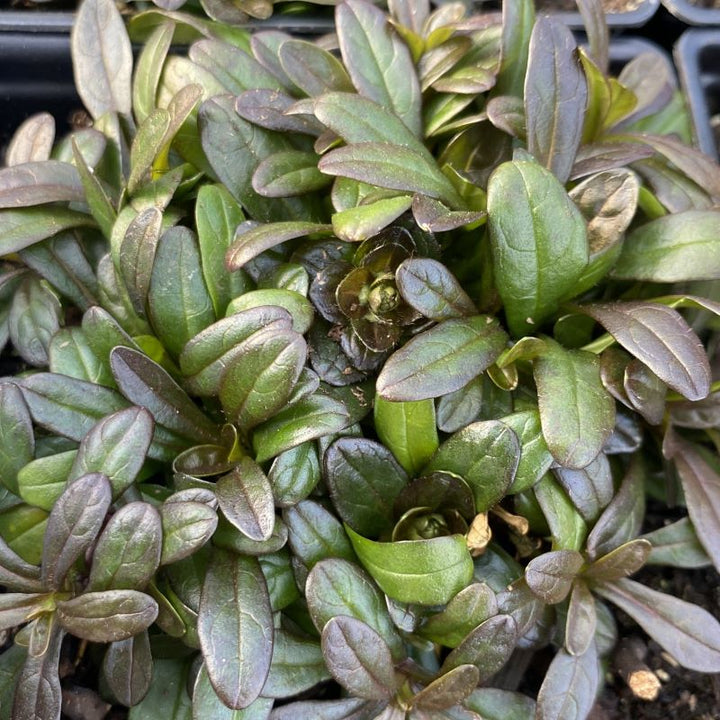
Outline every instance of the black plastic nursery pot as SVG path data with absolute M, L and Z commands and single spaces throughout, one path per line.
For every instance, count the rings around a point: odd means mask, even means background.
M 674 56 L 681 84 L 684 90 L 692 117 L 693 129 L 697 146 L 706 154 L 715 158 L 720 157 L 720 28 L 710 29 L 693 28 L 686 31 L 677 42 L 674 49 Z
M 699 0 L 695 3 L 690 0 L 662 0 L 663 4 L 673 15 L 689 25 L 703 26 L 720 25 L 720 4 L 715 0 Z
M 77 118 L 76 113 L 82 110 L 82 105 L 74 86 L 70 48 L 70 38 L 68 34 L 5 32 L 0 35 L 0 135 L 0 148 L 4 147 L 18 126 L 28 117 L 39 112 L 50 112 L 56 119 L 58 136 L 68 132 Z

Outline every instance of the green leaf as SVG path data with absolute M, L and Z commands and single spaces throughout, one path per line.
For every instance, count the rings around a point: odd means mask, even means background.
M 702 672 L 717 672 L 720 667 L 720 624 L 709 612 L 693 604 L 654 590 L 629 579 L 621 579 L 611 583 L 602 583 L 594 588 L 595 592 L 613 603 L 629 615 L 663 648 L 685 667 Z
M 314 97 L 328 91 L 334 90 L 351 92 L 353 88 L 352 83 L 343 65 L 332 53 L 316 44 L 300 39 L 287 39 L 280 46 L 278 56 L 283 69 L 292 82 L 309 97 Z
M 480 672 L 480 682 L 484 682 L 504 666 L 514 649 L 517 639 L 517 625 L 510 615 L 499 614 L 484 621 L 479 625 L 448 655 L 443 663 L 441 670 L 445 672 L 466 664 L 474 665 Z
M 307 497 L 320 480 L 320 470 L 317 452 L 313 441 L 308 441 L 286 451 L 276 457 L 269 470 L 268 477 L 272 485 L 275 502 L 278 506 L 283 507 L 294 505 Z
M 615 420 L 615 407 L 613 399 L 605 390 L 600 379 L 599 362 L 597 357 L 588 352 L 566 350 L 553 341 L 547 340 L 542 353 L 534 362 L 534 375 L 538 391 L 538 402 L 543 433 L 549 449 L 554 458 L 560 465 L 570 468 L 583 468 L 596 457 L 614 428 Z
M 416 401 L 440 396 L 459 389 L 490 366 L 504 349 L 507 337 L 497 321 L 489 316 L 475 316 L 468 318 L 447 320 L 413 338 L 391 356 L 385 364 L 377 380 L 377 393 L 385 399 L 392 401 Z
M 65 376 L 52 373 L 37 373 L 22 380 L 21 390 L 35 422 L 53 432 L 80 442 L 97 422 L 107 415 L 127 407 L 127 401 L 114 390 Z
M 464 703 L 466 708 L 481 715 L 484 720 L 528 720 L 535 717 L 535 701 L 520 692 L 515 692 L 489 687 L 476 689 Z
M 486 620 L 498 614 L 498 606 L 495 594 L 489 586 L 480 582 L 474 582 L 463 589 L 455 595 L 441 612 L 431 615 L 421 626 L 418 631 L 422 636 L 447 647 L 457 647 L 469 633 Z
M 359 535 L 346 525 L 346 531 L 361 562 L 386 594 L 398 601 L 426 605 L 444 604 L 468 584 L 472 576 L 472 560 L 465 543 L 465 538 L 460 535 L 440 537 L 427 540 L 405 541 L 390 543 L 373 541 Z
M 37 162 L 30 162 L 0 169 L 0 209 L 19 208 L 55 202 L 82 202 L 85 198 L 83 186 L 77 170 L 73 165 L 55 160 L 48 160 Z
M 19 251 L 70 228 L 94 226 L 94 220 L 90 215 L 61 207 L 29 207 L 31 208 L 12 209 L 0 211 L 0 254 L 6 255 Z
M 78 451 L 73 450 L 35 459 L 20 470 L 17 477 L 18 487 L 18 493 L 27 503 L 41 508 L 50 512 L 58 498 L 65 488 Z
M 111 352 L 110 360 L 114 377 L 124 395 L 132 402 L 147 409 L 153 416 L 156 423 L 189 440 L 211 442 L 217 439 L 218 429 L 190 399 L 165 370 L 142 353 L 130 348 L 116 347 Z
M 259 225 L 241 225 L 235 235 L 234 241 L 227 252 L 226 259 L 227 268 L 232 271 L 241 267 L 260 254 L 284 242 L 316 233 L 327 233 L 330 229 L 329 225 L 299 220 L 270 223 Z
M 161 565 L 168 565 L 191 555 L 206 543 L 214 533 L 218 523 L 218 519 L 216 511 L 204 503 L 190 501 L 165 503 L 159 508 L 162 522 L 162 544 Z
M 508 494 L 513 494 L 521 492 L 531 487 L 542 478 L 552 464 L 553 460 L 542 433 L 539 411 L 535 410 L 524 410 L 502 417 L 501 422 L 508 426 L 517 436 L 520 443 L 520 460 L 512 483 L 508 489 Z
M 200 255 L 195 237 L 189 229 L 176 226 L 167 230 L 158 241 L 147 297 L 149 316 L 158 336 L 172 354 L 177 356 L 187 341 L 213 322 L 215 318 L 211 300 L 203 279 L 200 264 Z
M 54 334 L 51 340 L 48 353 L 50 371 L 57 374 L 70 376 L 91 383 L 111 387 L 115 385 L 107 364 L 98 359 L 91 346 L 87 333 L 81 327 L 74 326 L 63 328 Z
M 281 629 L 275 633 L 272 661 L 269 674 L 262 691 L 264 697 L 283 698 L 309 690 L 318 683 L 330 679 L 330 674 L 326 666 L 320 644 L 314 640 L 298 637 Z
M 108 113 L 115 112 L 128 115 L 131 110 L 132 49 L 122 17 L 112 0 L 90 0 L 83 4 L 75 19 L 71 40 L 74 74 L 78 92 L 86 108 L 95 120 Z
M 92 564 L 87 586 L 89 591 L 121 590 L 128 589 L 143 590 L 159 567 L 163 540 L 160 514 L 151 504 L 143 502 L 132 502 L 120 508 L 112 517 L 99 537 L 93 553 Z
M 399 292 L 407 303 L 427 318 L 437 321 L 474 315 L 478 313 L 474 304 L 456 279 L 444 265 L 437 261 L 429 258 L 413 258 L 403 261 L 396 271 L 396 281 Z
M 506 313 L 511 334 L 521 337 L 532 332 L 555 313 L 561 300 L 573 294 L 577 282 L 588 262 L 588 249 L 585 220 L 556 177 L 537 163 L 525 161 L 514 161 L 501 164 L 493 173 L 488 182 L 487 210 L 495 279 Z
M 202 148 L 217 176 L 253 219 L 264 222 L 302 217 L 312 221 L 316 219 L 314 201 L 303 198 L 263 198 L 252 189 L 251 178 L 259 162 L 277 152 L 294 149 L 289 138 L 279 133 L 271 133 L 241 118 L 235 111 L 235 98 L 230 96 L 216 96 L 201 105 L 198 118 Z
M 117 218 L 117 213 L 113 203 L 101 181 L 95 174 L 93 170 L 87 163 L 75 139 L 71 137 L 73 157 L 82 185 L 84 197 L 81 199 L 86 199 L 90 212 L 98 224 L 104 236 L 110 239 L 114 224 Z
M 265 197 L 282 197 L 302 194 L 319 190 L 329 185 L 333 181 L 318 170 L 317 164 L 320 157 L 315 153 L 296 150 L 288 150 L 276 153 L 264 159 L 258 166 L 252 178 L 252 185 L 256 192 Z
M 438 429 L 447 433 L 452 433 L 457 431 L 476 420 L 480 412 L 483 398 L 483 377 L 477 377 L 458 390 L 439 397 L 436 402 L 436 418 Z
M 283 308 L 291 315 L 293 322 L 293 330 L 298 333 L 305 334 L 311 326 L 314 316 L 314 308 L 305 296 L 293 290 L 270 288 L 249 291 L 236 298 L 228 305 L 227 312 L 228 316 L 253 308 L 265 306 L 275 306 Z
M 156 107 L 157 92 L 164 63 L 171 45 L 175 29 L 174 22 L 166 20 L 156 27 L 144 43 L 143 48 L 137 60 L 132 88 L 132 107 L 138 123 L 142 123 L 153 111 Z
M 567 181 L 581 140 L 587 93 L 587 85 L 580 65 L 575 58 L 576 44 L 571 32 L 561 21 L 553 18 L 541 17 L 535 23 L 530 40 L 527 73 L 525 78 L 524 97 L 529 152 L 536 157 L 541 164 L 553 172 L 562 184 Z
M 425 475 L 438 471 L 450 472 L 463 478 L 471 488 L 475 498 L 476 512 L 485 512 L 493 505 L 500 501 L 513 481 L 520 458 L 520 447 L 517 436 L 508 426 L 498 421 L 480 421 L 469 425 L 454 434 L 443 443 L 423 471 Z
M 202 720 L 206 718 L 213 718 L 213 720 L 268 720 L 274 702 L 272 698 L 260 697 L 255 700 L 248 706 L 242 709 L 231 709 L 227 707 L 214 690 L 210 681 L 205 665 L 203 664 L 196 677 L 192 693 L 192 714 L 193 720 Z
M 318 164 L 319 169 L 326 174 L 344 177 L 389 189 L 420 193 L 441 200 L 452 208 L 465 207 L 453 185 L 434 163 L 430 162 L 425 156 L 405 146 L 382 142 L 363 142 L 335 149 L 324 155 Z
M 219 390 L 219 399 L 227 416 L 241 429 L 247 430 L 271 418 L 286 405 L 305 365 L 307 354 L 307 345 L 302 335 L 289 329 L 283 330 L 274 329 L 261 332 L 257 332 L 243 342 L 223 372 Z
M 11 629 L 23 624 L 40 611 L 47 609 L 47 599 L 41 594 L 31 593 L 12 593 L 4 592 L 0 597 L 0 629 L 4 631 Z
M 154 424 L 152 416 L 145 408 L 133 406 L 107 416 L 94 426 L 82 440 L 69 475 L 71 480 L 91 472 L 100 472 L 107 476 L 110 482 L 114 499 L 119 498 L 134 482 L 142 468 L 152 440 Z
M 361 95 L 342 92 L 329 92 L 317 98 L 313 104 L 314 113 L 319 120 L 349 145 L 361 143 L 385 143 L 406 147 L 425 159 L 428 163 L 435 163 L 434 158 L 417 136 L 398 115 L 386 106 Z
M 69 571 L 78 559 L 92 546 L 103 524 L 111 502 L 111 487 L 106 477 L 97 472 L 83 476 L 69 485 L 56 502 L 48 518 L 43 545 L 42 580 L 49 589 L 56 590 L 61 588 Z
M 2 485 L 15 495 L 19 494 L 18 487 L 18 472 L 33 459 L 35 451 L 35 441 L 30 413 L 20 388 L 13 383 L 3 382 L 0 386 L 0 481 Z
M 412 698 L 413 706 L 423 710 L 440 710 L 453 707 L 462 702 L 473 690 L 477 686 L 480 672 L 474 665 L 461 665 L 435 679 Z
M 12 712 L 11 717 L 20 720 L 30 720 L 36 718 L 59 718 L 61 713 L 62 699 L 59 670 L 60 653 L 64 632 L 56 625 L 50 636 L 46 652 L 36 657 L 28 656 L 17 678 Z
M 255 429 L 253 436 L 253 443 L 257 462 L 263 462 L 302 443 L 341 431 L 352 422 L 347 409 L 341 402 L 327 396 L 316 394 L 304 399 L 275 415 L 272 419 Z
M 146 630 L 124 640 L 111 643 L 104 656 L 102 666 L 103 676 L 113 694 L 120 703 L 130 707 L 136 705 L 146 696 L 151 684 L 153 672 L 153 663 L 149 636 Z
M 308 609 L 316 628 L 321 632 L 325 626 L 333 617 L 346 616 L 360 620 L 376 631 L 383 638 L 390 648 L 393 657 L 398 660 L 405 656 L 403 642 L 391 620 L 384 598 L 372 581 L 357 565 L 341 558 L 327 558 L 316 563 L 308 575 L 305 587 Z
M 128 720 L 156 720 L 160 717 L 168 716 L 176 720 L 192 720 L 190 699 L 186 690 L 186 679 L 188 660 L 175 658 L 167 659 L 162 658 L 154 660 L 152 679 L 148 693 L 139 704 L 129 709 Z
M 345 616 L 333 617 L 324 627 L 321 638 L 323 655 L 328 668 L 336 681 L 354 696 L 370 699 L 389 699 L 396 689 L 397 685 L 390 650 L 383 638 L 372 628 L 356 618 Z
M 7 547 L 16 558 L 20 558 L 27 568 L 41 564 L 43 539 L 47 523 L 48 513 L 42 509 L 23 504 L 12 506 L 0 511 L 0 535 L 3 540 L 2 546 Z M 30 574 L 16 567 L 10 568 L 16 574 L 33 578 L 37 577 L 35 570 Z
M 574 656 L 561 649 L 552 661 L 539 691 L 535 716 L 536 720 L 583 720 L 588 717 L 594 703 L 601 678 L 597 653 L 594 644 L 582 655 Z
M 398 218 L 412 206 L 412 197 L 405 195 L 395 197 L 385 198 L 335 212 L 331 218 L 334 235 L 348 242 L 360 242 L 376 235 Z
M 197 230 L 203 276 L 212 301 L 216 317 L 224 317 L 229 302 L 249 289 L 250 285 L 247 275 L 243 271 L 228 272 L 225 265 L 225 254 L 233 242 L 236 229 L 245 219 L 242 209 L 229 192 L 223 185 L 204 184 L 199 190 L 195 207 L 195 221 Z
M 147 629 L 156 619 L 158 612 L 157 603 L 150 596 L 135 590 L 109 590 L 100 592 L 88 592 L 70 600 L 57 602 L 58 621 L 67 631 L 80 638 L 94 642 L 112 642 L 126 639 Z
M 556 604 L 563 601 L 569 593 L 573 582 L 579 573 L 584 563 L 584 558 L 579 552 L 572 550 L 557 550 L 540 555 L 531 560 L 526 567 L 525 574 L 526 581 L 531 590 L 547 604 Z
M 198 618 L 198 633 L 209 677 L 214 689 L 225 704 L 236 709 L 249 706 L 260 694 L 270 668 L 273 643 L 273 624 L 269 599 L 263 575 L 256 559 L 236 555 L 216 549 L 212 555 L 203 587 Z
M 274 500 L 270 483 L 260 467 L 250 457 L 243 457 L 232 471 L 218 479 L 215 488 L 215 492 L 220 508 L 227 519 L 239 530 L 253 540 L 266 541 L 271 537 L 275 523 Z
M 352 80 L 359 93 L 392 110 L 419 137 L 421 133 L 421 99 L 419 83 L 412 58 L 407 47 L 399 37 L 390 31 L 385 15 L 380 9 L 359 0 L 351 0 L 337 8 L 336 25 L 342 58 Z
M 333 557 L 338 557 L 349 561 L 355 559 L 351 544 L 338 519 L 321 505 L 311 500 L 305 500 L 283 511 L 283 517 L 288 529 L 288 541 L 295 556 L 309 569 L 322 559 Z
M 377 433 L 379 438 L 390 450 L 409 475 L 414 477 L 425 466 L 438 447 L 438 439 L 435 421 L 435 409 L 431 399 L 414 402 L 389 402 L 376 395 L 374 406 L 374 414 Z
M 667 385 L 691 400 L 698 400 L 707 396 L 710 390 L 710 368 L 704 349 L 698 338 L 679 313 L 672 308 L 656 303 L 640 301 L 630 302 L 598 303 L 582 306 L 582 312 L 592 317 L 604 327 L 622 346 L 646 365 Z
M 326 451 L 324 457 L 324 477 L 339 516 L 358 532 L 367 536 L 376 537 L 392 529 L 394 523 L 393 504 L 399 493 L 407 483 L 407 477 L 389 450 L 379 443 L 362 438 L 347 437 L 336 440 Z
M 548 473 L 544 478 L 534 486 L 534 492 L 539 503 L 551 532 L 553 543 L 553 550 L 582 550 L 587 534 L 587 525 L 562 488 Z

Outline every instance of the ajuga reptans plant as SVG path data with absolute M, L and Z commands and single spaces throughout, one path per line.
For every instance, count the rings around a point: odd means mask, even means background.
M 607 30 L 595 3 L 581 2 L 589 44 L 580 48 L 563 24 L 535 16 L 527 0 L 507 0 L 501 13 L 468 16 L 463 5 L 395 0 L 387 13 L 363 0 L 347 0 L 335 8 L 336 34 L 310 41 L 273 29 L 254 31 L 169 10 L 140 11 L 125 25 L 111 0 L 84 0 L 71 38 L 76 85 L 93 123 L 57 140 L 50 115 L 30 117 L 10 142 L 0 174 L 0 339 L 5 347 L 0 392 L 0 604 L 2 717 L 52 719 L 61 716 L 60 658 L 98 667 L 97 689 L 136 718 L 583 720 L 600 692 L 618 634 L 613 609 L 620 608 L 681 664 L 701 672 L 720 672 L 720 624 L 705 610 L 628 578 L 645 565 L 720 566 L 720 390 L 717 361 L 720 263 L 720 168 L 684 143 L 688 126 L 672 75 L 657 55 L 641 54 L 611 77 Z M 534 687 L 515 671 L 534 653 L 552 659 Z M 645 523 L 646 496 L 679 518 L 657 530 Z

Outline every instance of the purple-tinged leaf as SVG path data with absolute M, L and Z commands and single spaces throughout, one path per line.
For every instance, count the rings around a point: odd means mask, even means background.
M 557 480 L 565 490 L 575 506 L 586 521 L 590 522 L 594 521 L 611 501 L 614 494 L 613 480 L 609 463 L 606 455 L 601 452 L 595 459 L 584 468 L 576 470 L 559 467 L 554 469 L 554 474 Z
M 36 657 L 28 656 L 17 680 L 12 713 L 13 720 L 60 720 L 61 715 L 62 697 L 59 674 L 59 660 L 64 631 L 56 626 L 49 637 L 48 648 L 45 653 Z
M 0 386 L 0 483 L 14 494 L 19 495 L 17 476 L 18 472 L 33 459 L 35 450 L 35 442 L 31 416 L 20 389 L 16 384 L 2 382 Z M 0 565 L 3 558 L 0 554 Z
M 304 221 L 285 221 L 251 226 L 246 224 L 240 225 L 235 236 L 235 240 L 227 252 L 226 259 L 226 265 L 229 270 L 235 271 L 260 254 L 284 242 L 316 233 L 326 234 L 331 232 L 331 226 L 323 224 Z
M 43 543 L 42 581 L 50 590 L 57 590 L 61 588 L 68 572 L 74 564 L 94 542 L 101 528 L 111 503 L 111 488 L 107 477 L 99 473 L 90 473 L 70 484 L 56 502 L 49 516 Z
M 142 590 L 152 578 L 159 566 L 163 540 L 160 514 L 151 504 L 143 502 L 132 502 L 120 508 L 112 517 L 99 537 L 93 553 L 92 564 L 87 587 L 89 591 L 99 591 L 115 589 L 131 589 Z
M 279 51 L 279 58 L 284 71 L 294 84 L 309 97 L 315 97 L 329 91 L 341 91 L 352 92 L 353 85 L 343 65 L 332 53 L 316 44 L 298 39 L 291 39 L 281 44 Z
M 664 455 L 673 461 L 681 482 L 690 518 L 697 533 L 698 538 L 716 567 L 720 567 L 720 474 L 703 456 L 703 451 L 699 446 L 684 440 L 673 430 L 669 428 L 662 447 Z
M 163 544 L 161 558 L 161 565 L 171 564 L 191 555 L 208 541 L 217 527 L 218 521 L 217 512 L 206 504 L 192 501 L 175 502 L 165 503 L 160 507 L 163 535 Z
M 634 539 L 610 551 L 590 564 L 583 573 L 583 576 L 594 583 L 617 580 L 633 574 L 644 565 L 653 547 L 646 539 Z
M 683 666 L 696 671 L 715 673 L 720 672 L 720 623 L 707 611 L 693 604 L 651 589 L 637 582 L 627 579 L 621 579 L 611 583 L 602 583 L 594 588 L 595 593 L 610 601 L 629 615 L 662 647 Z
M 259 697 L 247 707 L 241 710 L 235 710 L 228 708 L 215 691 L 210 681 L 204 663 L 197 674 L 192 691 L 192 720 L 203 720 L 211 718 L 215 720 L 268 720 L 274 701 L 271 697 Z
M 581 306 L 580 310 L 597 321 L 629 352 L 639 359 L 666 384 L 690 400 L 698 400 L 707 396 L 710 390 L 710 367 L 702 343 L 677 311 L 660 304 L 641 301 L 598 303 Z
M 578 552 L 571 550 L 559 550 L 542 554 L 530 561 L 525 569 L 525 579 L 531 590 L 547 604 L 557 604 L 566 598 L 572 587 L 573 582 L 579 573 L 584 561 L 583 556 Z
M 27 207 L 54 202 L 84 202 L 85 195 L 78 171 L 73 165 L 55 160 L 48 160 L 40 162 L 30 162 L 5 168 L 0 170 L 0 209 Z
M 412 705 L 418 709 L 431 711 L 447 709 L 455 706 L 468 697 L 479 683 L 480 673 L 479 668 L 472 664 L 466 664 L 457 666 L 441 675 L 415 695 L 412 699 Z
M 47 595 L 38 593 L 10 592 L 3 592 L 0 596 L 0 631 L 4 631 L 24 624 L 29 618 L 47 605 Z
M 595 636 L 597 624 L 597 617 L 594 597 L 585 582 L 577 580 L 573 585 L 569 603 L 565 628 L 565 647 L 571 655 L 579 656 L 588 651 Z
M 55 137 L 55 122 L 53 116 L 45 111 L 31 116 L 18 127 L 8 144 L 5 156 L 5 164 L 9 167 L 30 162 L 47 161 L 50 157 Z
M 67 479 L 71 481 L 91 472 L 100 472 L 107 476 L 112 488 L 113 498 L 117 499 L 132 485 L 141 470 L 152 441 L 154 425 L 152 415 L 144 408 L 133 406 L 108 415 L 90 430 L 81 443 Z
M 561 21 L 542 16 L 534 25 L 530 41 L 528 63 L 524 92 L 528 142 L 528 151 L 538 159 L 541 164 L 552 171 L 562 183 L 567 181 L 581 140 L 587 93 L 587 82 L 575 54 L 577 46 L 570 31 Z
M 586 652 L 577 656 L 570 655 L 564 650 L 559 650 L 548 669 L 538 694 L 535 720 L 586 720 L 595 701 L 597 690 L 601 680 L 600 667 L 596 649 L 593 642 Z
M 195 442 L 212 442 L 217 439 L 219 430 L 202 412 L 164 369 L 144 354 L 127 347 L 116 347 L 111 352 L 110 361 L 114 377 L 124 395 L 132 402 L 147 409 L 153 416 L 156 423 L 181 436 Z
M 422 131 L 420 86 L 414 64 L 408 46 L 390 29 L 385 13 L 370 3 L 359 0 L 351 0 L 336 7 L 336 26 L 342 59 L 353 83 L 359 93 L 392 110 L 414 134 L 420 136 Z
M 675 522 L 643 535 L 642 538 L 652 543 L 652 549 L 647 560 L 648 565 L 656 564 L 674 567 L 695 568 L 708 566 L 713 563 L 700 542 L 689 518 L 685 517 Z
M 246 708 L 259 696 L 270 669 L 273 644 L 273 624 L 270 603 L 264 576 L 256 559 L 214 549 L 203 586 L 198 617 L 198 632 L 207 670 L 212 686 L 225 704 L 234 709 Z
M 4 586 L 7 591 L 28 593 L 43 592 L 44 586 L 40 579 L 40 568 L 27 562 L 11 549 L 4 539 L 0 536 L 0 585 Z
M 93 218 L 88 214 L 60 207 L 31 207 L 27 208 L 0 210 L 0 254 L 5 255 L 22 250 L 40 241 L 58 234 L 64 230 L 77 227 L 95 226 Z
M 252 540 L 265 541 L 271 537 L 275 523 L 274 499 L 271 485 L 259 465 L 249 457 L 243 457 L 231 472 L 223 476 L 217 481 L 215 492 L 221 510 L 230 523 Z
M 478 223 L 486 217 L 486 213 L 482 211 L 452 210 L 436 199 L 420 194 L 415 194 L 412 200 L 412 210 L 415 221 L 419 227 L 429 232 L 443 232 L 456 229 L 474 223 Z
M 590 559 L 592 560 L 604 555 L 636 537 L 640 530 L 645 511 L 644 469 L 638 456 L 634 456 L 618 491 L 610 503 L 595 524 L 587 539 L 587 551 Z
M 326 663 L 335 680 L 353 695 L 367 699 L 389 699 L 397 688 L 393 663 L 389 647 L 381 636 L 367 624 L 355 618 L 347 616 L 336 616 L 324 625 L 321 638 L 322 648 Z
M 714 391 L 700 401 L 675 401 L 668 403 L 671 421 L 674 426 L 698 429 L 708 429 L 720 427 L 720 391 Z
M 290 112 L 297 101 L 296 98 L 282 92 L 262 88 L 244 91 L 236 98 L 235 109 L 240 117 L 254 124 L 269 130 L 306 134 L 313 136 L 319 136 L 325 129 L 312 115 L 296 114 Z
M 443 663 L 441 670 L 446 672 L 462 665 L 470 664 L 476 666 L 480 672 L 479 682 L 483 682 L 487 680 L 504 666 L 514 649 L 517 641 L 517 626 L 512 616 L 503 614 L 499 614 L 484 621 L 468 634 L 464 640 L 448 655 Z
M 377 391 L 384 399 L 392 401 L 414 401 L 437 397 L 458 390 L 489 367 L 499 356 L 505 346 L 507 336 L 496 320 L 487 315 L 446 320 L 413 338 L 387 360 L 377 380 Z
M 124 640 L 145 630 L 154 622 L 158 614 L 158 606 L 155 600 L 147 594 L 134 590 L 109 590 L 98 592 L 88 592 L 66 601 L 58 601 L 57 606 L 57 616 L 62 627 L 75 636 L 93 642 L 105 643 Z
M 150 688 L 153 672 L 153 663 L 149 636 L 146 630 L 129 638 L 111 643 L 104 656 L 102 667 L 103 675 L 110 689 L 119 702 L 129 707 L 136 705 L 144 698 Z
M 131 110 L 131 78 L 133 61 L 131 44 L 120 12 L 111 0 L 90 0 L 82 5 L 74 22 L 71 40 L 74 74 L 79 93 L 86 108 L 95 120 L 108 113 L 130 114 Z

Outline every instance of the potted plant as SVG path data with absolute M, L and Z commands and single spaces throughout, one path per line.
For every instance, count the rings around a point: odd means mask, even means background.
M 60 668 L 102 668 L 90 683 L 105 701 L 129 707 L 128 717 L 580 719 L 590 714 L 618 636 L 613 607 L 625 611 L 680 664 L 701 672 L 720 672 L 720 623 L 697 606 L 628 578 L 647 563 L 686 567 L 718 564 L 717 303 L 720 168 L 674 137 L 688 126 L 668 73 L 641 54 L 624 69 L 622 83 L 608 75 L 608 34 L 597 5 L 582 2 L 589 43 L 583 50 L 559 21 L 538 19 L 527 1 L 505 2 L 502 14 L 467 15 L 462 6 L 391 2 L 389 14 L 362 0 L 336 6 L 336 35 L 311 42 L 272 29 L 255 33 L 174 11 L 139 13 L 129 27 L 144 47 L 134 62 L 129 33 L 111 0 L 84 0 L 72 36 L 75 80 L 93 124 L 57 141 L 48 116 L 33 117 L 11 140 L 0 176 L 0 284 L 5 376 L 0 383 L 0 585 L 0 629 L 9 633 L 1 658 L 0 708 L 15 718 L 59 718 L 63 702 Z M 647 498 L 684 508 L 680 520 L 654 530 L 643 525 Z M 533 687 L 521 672 L 533 656 L 547 669 Z M 170 53 L 176 39 L 191 41 L 186 53 Z

